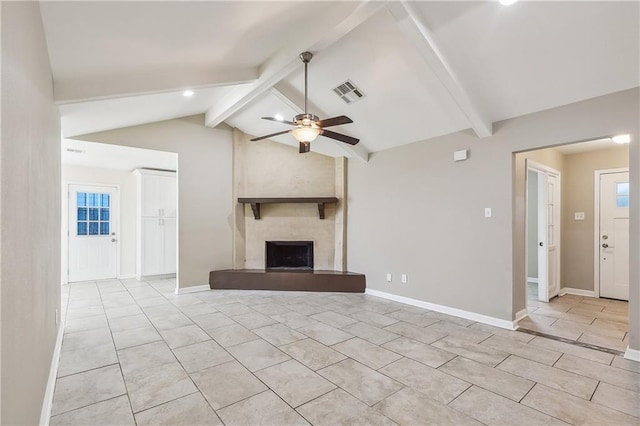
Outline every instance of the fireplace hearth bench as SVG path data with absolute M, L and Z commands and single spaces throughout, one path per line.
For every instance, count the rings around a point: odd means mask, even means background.
M 254 269 L 246 269 L 242 270 L 219 270 L 210 272 L 209 283 L 211 289 L 234 289 L 257 290 L 300 291 L 329 292 L 340 292 L 363 293 L 366 286 L 365 275 L 356 273 L 348 272 L 321 270 L 276 270 Z

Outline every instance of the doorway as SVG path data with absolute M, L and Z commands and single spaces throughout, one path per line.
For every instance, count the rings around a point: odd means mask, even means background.
M 628 169 L 616 169 L 612 170 L 599 170 L 595 172 L 595 221 L 595 244 L 594 253 L 596 254 L 594 275 L 596 295 L 605 298 L 628 301 L 629 297 L 629 175 Z
M 115 279 L 118 275 L 118 268 L 119 248 L 118 241 L 119 195 L 119 188 L 115 186 L 104 186 L 69 184 L 68 189 L 69 202 L 68 219 L 68 282 L 75 282 L 95 280 Z
M 527 262 L 529 269 L 535 268 L 535 273 L 537 288 L 537 297 L 540 302 L 547 302 L 559 294 L 560 287 L 561 223 L 561 176 L 559 171 L 531 160 L 527 158 L 526 163 L 527 173 L 526 177 L 527 187 L 527 219 L 529 258 Z

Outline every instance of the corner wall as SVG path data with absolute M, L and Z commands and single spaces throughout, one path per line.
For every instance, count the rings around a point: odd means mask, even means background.
M 210 128 L 204 126 L 204 115 L 192 116 L 74 137 L 74 139 L 178 153 L 179 240 L 178 281 L 180 288 L 202 285 L 208 285 L 209 271 L 216 269 L 230 269 L 232 265 L 232 134 L 231 129 L 225 126 Z
M 545 111 L 495 123 L 493 136 L 480 140 L 469 130 L 372 154 L 368 164 L 352 162 L 349 168 L 348 270 L 366 273 L 369 288 L 511 321 L 517 312 L 525 308 L 526 289 L 525 260 L 524 185 L 514 185 L 515 165 L 514 153 L 573 142 L 591 140 L 622 133 L 630 133 L 636 145 L 639 137 L 640 90 L 636 88 Z M 453 151 L 470 148 L 470 160 L 453 163 Z M 631 163 L 633 193 L 638 193 L 638 160 Z M 636 275 L 632 277 L 632 295 L 638 296 L 638 263 L 632 263 Z M 632 235 L 638 235 L 638 205 L 632 212 Z M 398 279 L 400 273 L 408 273 L 409 283 L 400 284 Z M 493 208 L 493 218 L 483 218 L 484 207 Z M 384 279 L 386 271 L 394 274 L 394 282 L 388 285 Z M 631 251 L 632 259 L 638 259 L 638 246 L 636 242 Z M 632 334 L 637 336 L 639 323 Z M 637 312 L 638 299 L 632 311 Z
M 1 76 L 2 84 L 1 100 L 2 118 L 0 155 L 1 161 L 0 261 L 3 267 L 0 274 L 2 294 L 1 304 L 1 407 L 0 424 L 39 424 L 57 336 L 60 304 L 60 123 L 57 109 L 53 103 L 53 88 L 50 64 L 38 2 L 1 2 L 2 60 Z

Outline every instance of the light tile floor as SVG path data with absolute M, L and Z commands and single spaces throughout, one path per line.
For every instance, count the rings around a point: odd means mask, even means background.
M 430 424 L 596 424 L 639 425 L 640 365 L 611 354 L 518 332 L 509 331 L 361 294 L 244 291 L 209 291 L 175 296 L 173 280 L 142 282 L 131 280 L 72 284 L 63 286 L 66 323 L 51 421 L 52 425 L 128 425 L 179 424 L 274 425 L 303 424 L 325 425 Z
M 527 294 L 527 309 L 530 316 L 519 322 L 521 328 L 589 345 L 593 345 L 623 353 L 628 345 L 628 302 L 616 300 L 568 295 L 555 297 L 548 303 L 537 301 L 537 284 L 528 283 Z

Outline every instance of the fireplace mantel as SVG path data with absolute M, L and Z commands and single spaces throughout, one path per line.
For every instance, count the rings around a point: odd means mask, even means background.
M 254 215 L 254 219 L 261 219 L 261 212 L 260 208 L 261 204 L 272 204 L 295 203 L 300 203 L 317 204 L 318 208 L 319 218 L 324 220 L 325 216 L 325 203 L 335 203 L 338 201 L 338 197 L 264 197 L 260 198 L 248 197 L 238 197 L 238 203 L 245 204 L 250 204 Z

